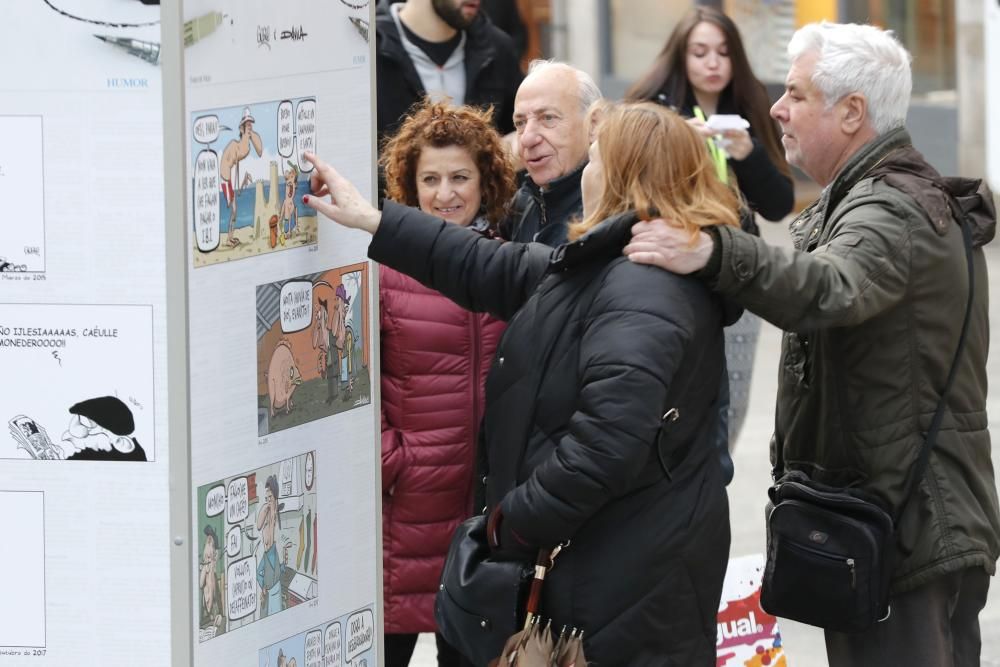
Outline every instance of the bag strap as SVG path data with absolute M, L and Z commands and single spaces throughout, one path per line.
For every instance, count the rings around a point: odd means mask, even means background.
M 951 195 L 945 192 L 962 233 L 968 272 L 968 287 L 967 304 L 959 339 L 945 384 L 917 461 L 907 481 L 904 500 L 893 515 L 893 523 L 897 524 L 909 502 L 917 485 L 923 477 L 929 462 L 929 457 L 942 423 L 945 410 L 947 397 L 957 374 L 958 363 L 964 348 L 974 301 L 974 269 L 972 236 L 964 213 Z M 783 444 L 779 444 L 776 448 L 775 465 L 772 474 L 776 481 L 784 472 Z M 838 394 L 842 405 L 842 413 L 847 420 L 846 390 L 841 383 L 837 383 Z

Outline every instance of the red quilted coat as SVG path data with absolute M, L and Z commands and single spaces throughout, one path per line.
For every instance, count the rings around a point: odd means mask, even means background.
M 434 631 L 433 605 L 442 566 L 455 527 L 472 514 L 476 443 L 484 404 L 484 382 L 505 323 L 485 315 L 468 312 L 435 291 L 387 267 L 380 267 L 381 333 L 382 447 L 384 607 L 385 633 L 413 633 Z

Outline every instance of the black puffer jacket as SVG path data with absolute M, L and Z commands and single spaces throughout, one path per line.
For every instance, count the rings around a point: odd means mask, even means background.
M 711 665 L 715 658 L 716 615 L 729 554 L 728 505 L 720 470 L 709 436 L 723 360 L 722 306 L 698 281 L 630 262 L 620 255 L 635 218 L 629 215 L 606 221 L 582 239 L 553 250 L 539 244 L 501 243 L 386 201 L 380 227 L 368 251 L 371 258 L 409 274 L 471 310 L 486 310 L 509 322 L 487 380 L 485 430 L 490 465 L 487 492 L 489 507 L 503 509 L 503 551 L 528 558 L 539 548 L 571 540 L 546 580 L 542 611 L 558 628 L 565 624 L 584 629 L 587 660 L 596 665 Z M 678 408 L 681 418 L 671 423 L 663 451 L 671 467 L 669 480 L 661 468 L 653 446 L 666 408 Z

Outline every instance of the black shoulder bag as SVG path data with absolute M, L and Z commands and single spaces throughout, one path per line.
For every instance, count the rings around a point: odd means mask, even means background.
M 862 632 L 889 616 L 889 588 L 896 561 L 896 542 L 895 527 L 923 476 L 944 415 L 947 398 L 965 342 L 972 311 L 974 274 L 971 233 L 963 215 L 957 216 L 962 231 L 968 266 L 968 303 L 958 344 L 945 385 L 917 461 L 908 480 L 905 498 L 893 517 L 859 490 L 830 487 L 814 481 L 801 471 L 786 472 L 768 491 L 770 502 L 766 519 L 767 551 L 761 591 L 761 607 L 770 614 L 830 630 L 844 632 Z M 785 471 L 782 449 L 779 445 L 776 456 L 775 476 Z

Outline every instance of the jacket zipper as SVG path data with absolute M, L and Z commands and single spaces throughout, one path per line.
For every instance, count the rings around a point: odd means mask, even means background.
M 482 332 L 481 317 L 478 313 L 471 313 L 471 320 L 472 377 L 473 381 L 472 390 L 472 464 L 474 481 L 477 473 L 476 467 L 478 459 L 479 435 L 479 429 L 481 424 L 480 405 L 480 395 L 482 391 L 481 382 L 481 375 L 480 344 Z M 475 488 L 475 482 L 469 488 Z M 474 503 L 474 498 L 470 499 Z

